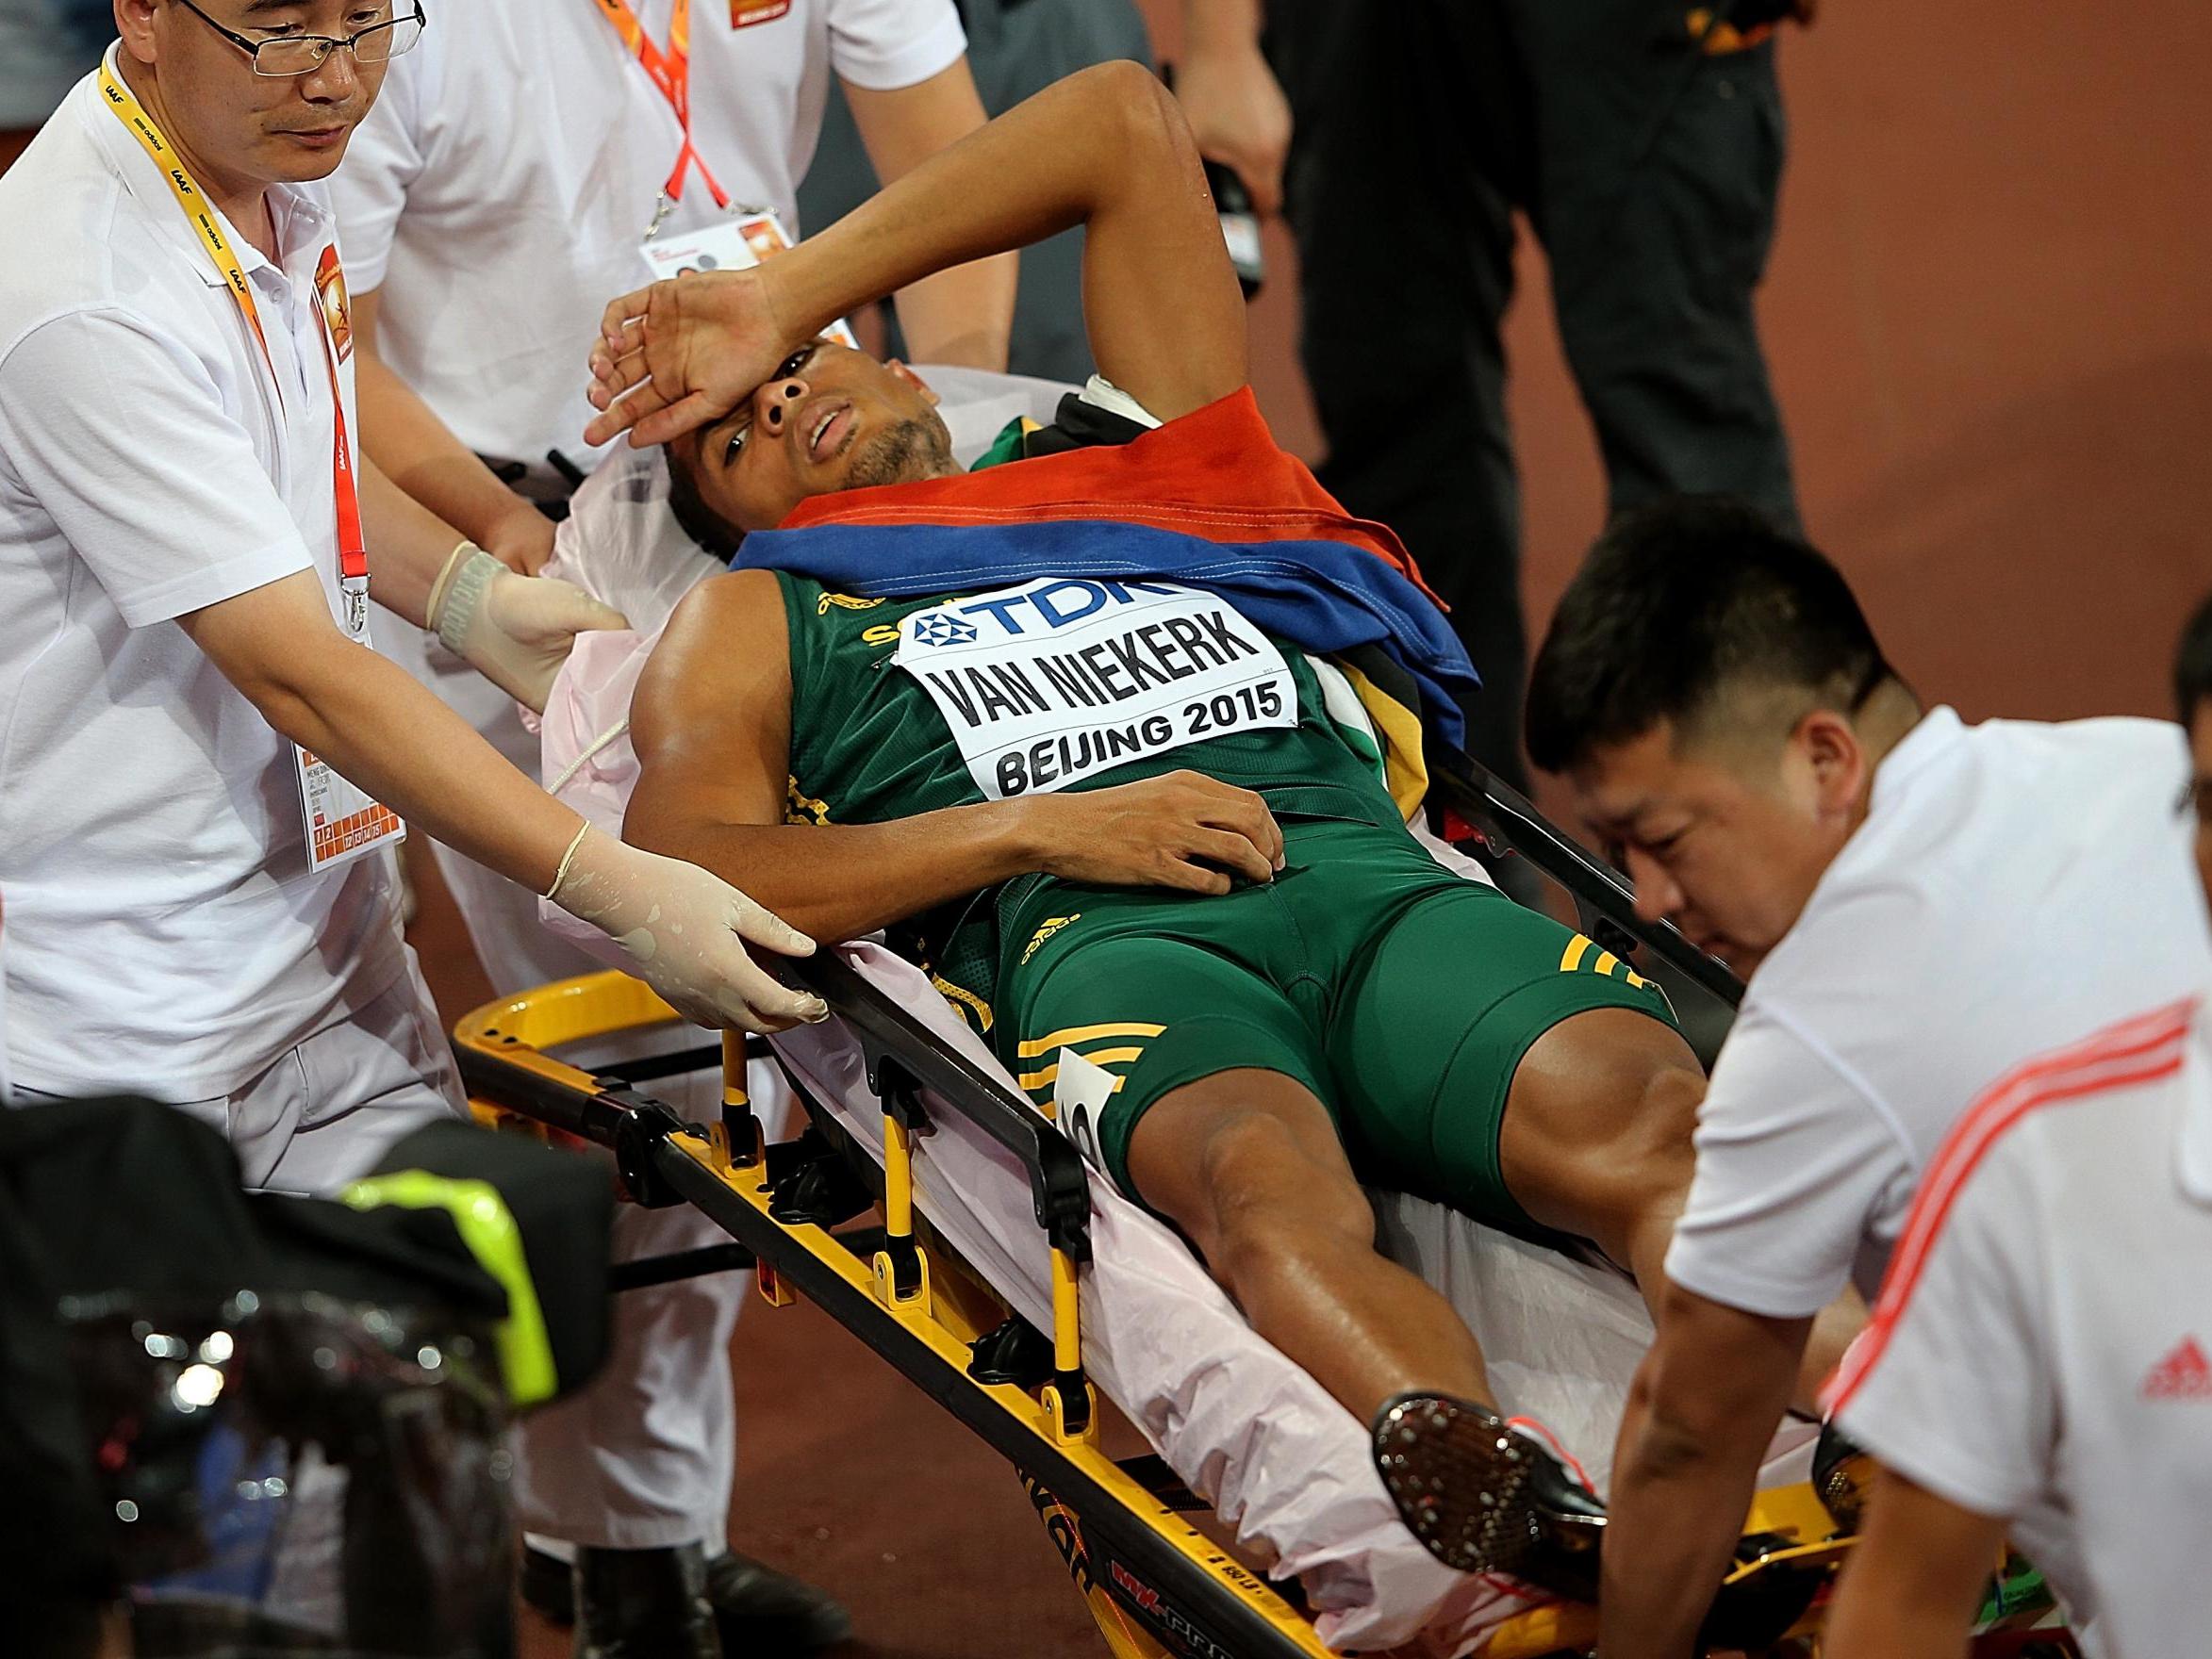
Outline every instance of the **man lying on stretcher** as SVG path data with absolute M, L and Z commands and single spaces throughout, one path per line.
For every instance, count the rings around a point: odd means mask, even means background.
M 595 439 L 669 440 L 677 498 L 702 539 L 736 547 L 739 570 L 705 581 L 678 606 L 636 691 L 631 732 L 642 766 L 624 831 L 636 844 L 702 862 L 820 940 L 903 927 L 1039 1104 L 1049 1101 L 1120 1186 L 1180 1228 L 1257 1329 L 1377 1431 L 1378 1462 L 1408 1522 L 1446 1563 L 1593 1594 L 1595 1506 L 1543 1446 L 1541 1426 L 1499 1419 L 1475 1340 L 1440 1294 L 1378 1254 L 1362 1181 L 1403 1189 L 1512 1230 L 1585 1240 L 1653 1286 L 1687 1185 L 1700 1074 L 1659 992 L 1586 940 L 1438 864 L 1411 834 L 1354 720 L 1332 717 L 1318 655 L 1366 651 L 1377 677 L 1421 688 L 1431 726 L 1457 730 L 1451 692 L 1473 678 L 1387 532 L 1348 518 L 1272 440 L 1248 398 L 1243 306 L 1180 112 L 1149 74 L 1114 64 L 1063 81 L 907 175 L 845 221 L 757 271 L 685 278 L 617 301 L 598 353 Z M 1079 450 L 963 476 L 926 389 L 909 371 L 811 337 L 845 310 L 933 271 L 1040 238 L 1085 222 L 1085 316 L 1097 362 L 1125 397 L 1125 448 Z M 1391 400 L 1391 365 L 1377 364 L 1375 397 Z

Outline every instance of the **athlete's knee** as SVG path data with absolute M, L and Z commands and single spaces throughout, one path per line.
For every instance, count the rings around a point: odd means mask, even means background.
M 1670 1227 L 1685 1200 L 1694 1163 L 1692 1134 L 1705 1079 L 1686 1043 L 1672 1027 L 1632 1010 L 1600 1008 L 1559 1023 L 1531 1047 L 1515 1076 L 1500 1143 L 1508 1185 L 1539 1220 L 1589 1236 L 1615 1254 L 1656 1226 Z
M 1306 1136 L 1276 1115 L 1256 1111 L 1226 1119 L 1208 1139 L 1201 1162 L 1199 1189 L 1205 1205 L 1201 1243 L 1209 1259 L 1230 1276 L 1298 1258 L 1316 1249 L 1372 1246 L 1376 1225 L 1372 1208 L 1342 1158 L 1318 1158 Z

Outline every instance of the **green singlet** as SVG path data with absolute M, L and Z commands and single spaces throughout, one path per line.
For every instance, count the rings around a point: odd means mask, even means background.
M 1508 1088 L 1523 1053 L 1551 1026 L 1583 1010 L 1623 1006 L 1672 1022 L 1663 995 L 1615 958 L 1542 914 L 1442 868 L 1408 831 L 1376 771 L 1329 716 L 1313 668 L 1296 649 L 1277 640 L 1296 692 L 1296 724 L 1201 739 L 1104 769 L 1067 787 L 1099 789 L 1186 767 L 1263 795 L 1285 833 L 1287 867 L 1273 880 L 1213 897 L 1155 888 L 1092 886 L 1032 874 L 916 920 L 900 943 L 984 1036 L 1042 1109 L 1055 1115 L 1131 1197 L 1127 1145 L 1142 1112 L 1169 1091 L 1224 1070 L 1259 1067 L 1299 1080 L 1330 1109 L 1358 1174 L 1515 1230 L 1540 1233 L 1504 1188 L 1497 1149 Z M 859 599 L 779 571 L 788 627 L 792 695 L 789 808 L 796 822 L 886 822 L 984 799 L 932 696 L 894 659 L 901 618 L 948 600 Z

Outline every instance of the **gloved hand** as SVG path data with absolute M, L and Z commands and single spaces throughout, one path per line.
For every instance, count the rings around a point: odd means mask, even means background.
M 442 642 L 508 694 L 536 713 L 542 713 L 552 684 L 581 632 L 627 628 L 628 618 L 565 581 L 519 575 L 495 556 L 466 541 L 454 550 L 431 592 L 426 619 Z
M 607 934 L 636 964 L 636 973 L 684 1016 L 704 1026 L 767 1033 L 826 1019 L 829 1011 L 818 996 L 784 987 L 755 963 L 747 952 L 746 942 L 790 956 L 811 956 L 815 943 L 725 882 L 694 864 L 644 851 L 587 826 L 564 859 L 547 899 Z

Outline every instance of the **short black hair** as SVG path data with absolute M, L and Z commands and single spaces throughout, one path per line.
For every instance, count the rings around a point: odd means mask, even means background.
M 1598 747 L 1631 741 L 1665 720 L 1687 726 L 1708 712 L 1724 685 L 1795 686 L 1855 710 L 1891 672 L 1854 596 L 1837 568 L 1804 540 L 1781 531 L 1750 502 L 1725 496 L 1676 496 L 1627 512 L 1607 528 L 1563 597 L 1533 665 L 1527 702 L 1526 739 L 1531 761 L 1547 773 L 1576 765 Z
M 2187 727 L 2204 701 L 2212 700 L 2212 596 L 2200 606 L 2184 631 L 2176 658 L 2173 682 L 2179 720 Z
M 669 482 L 669 506 L 679 526 L 703 550 L 725 561 L 733 558 L 747 534 L 723 520 L 707 506 L 699 491 L 689 466 L 679 459 L 673 444 L 664 446 L 663 452 Z

